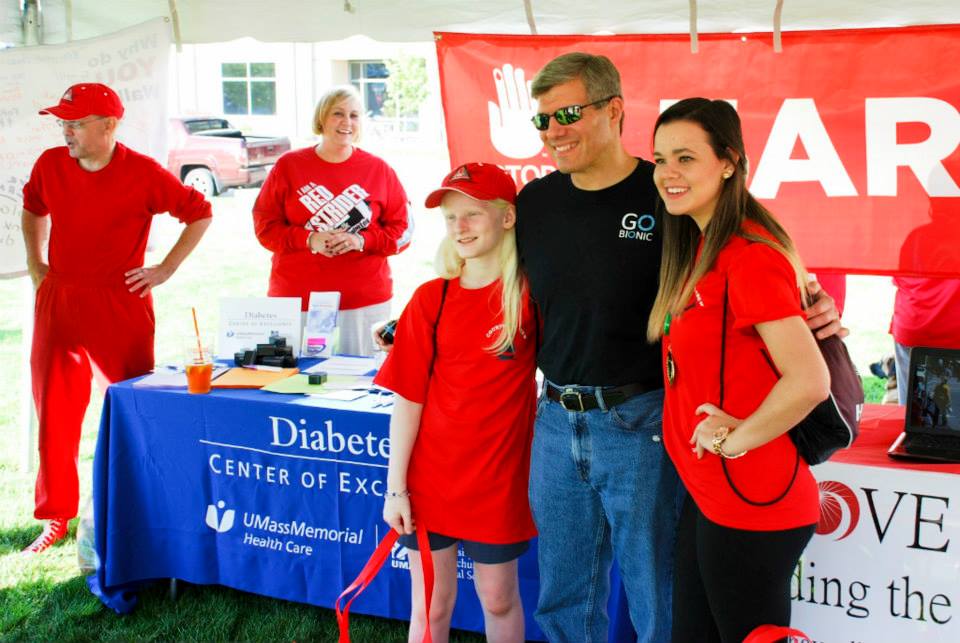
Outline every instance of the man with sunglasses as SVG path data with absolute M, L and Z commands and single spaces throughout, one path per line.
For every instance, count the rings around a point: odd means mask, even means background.
M 153 368 L 154 318 L 151 291 L 170 277 L 198 243 L 211 221 L 211 206 L 200 193 L 184 185 L 152 159 L 130 149 L 114 139 L 124 108 L 118 95 L 106 85 L 82 82 L 67 89 L 58 104 L 40 111 L 57 117 L 66 145 L 42 152 L 23 190 L 22 225 L 29 273 L 37 289 L 31 363 L 34 396 L 39 420 L 39 466 L 35 496 L 35 518 L 47 521 L 43 531 L 23 552 L 38 555 L 66 535 L 68 521 L 77 514 L 79 495 L 77 460 L 82 420 L 89 400 L 91 376 L 95 374 L 102 390 L 107 384 L 146 373 Z M 177 241 L 159 265 L 142 265 L 153 214 L 168 212 L 187 225 Z M 48 260 L 44 259 L 43 245 L 49 235 Z
M 631 619 L 641 642 L 670 641 L 674 534 L 683 491 L 661 443 L 663 387 L 659 346 L 646 343 L 647 319 L 657 292 L 661 253 L 660 221 L 652 164 L 627 153 L 621 138 L 625 109 L 618 71 L 607 57 L 571 52 L 552 60 L 533 78 L 532 95 L 539 105 L 533 122 L 559 171 L 527 184 L 518 197 L 517 243 L 521 260 L 543 319 L 542 343 L 537 362 L 546 379 L 537 412 L 530 473 L 530 501 L 539 534 L 540 591 L 536 619 L 551 643 L 607 641 L 609 622 L 606 610 L 610 589 L 609 572 L 616 557 L 628 599 Z M 823 336 L 841 329 L 832 300 L 826 296 L 816 303 L 809 323 Z

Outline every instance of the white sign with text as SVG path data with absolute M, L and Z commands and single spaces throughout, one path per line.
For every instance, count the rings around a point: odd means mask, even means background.
M 255 350 L 257 345 L 269 343 L 271 337 L 279 336 L 285 338 L 287 346 L 293 346 L 295 356 L 299 354 L 302 326 L 301 301 L 299 297 L 256 297 L 252 298 L 221 298 L 219 336 L 217 344 L 217 358 L 233 360 L 235 353 L 247 350 Z
M 822 519 L 819 529 L 806 549 L 792 580 L 793 613 L 792 624 L 818 643 L 901 643 L 905 641 L 960 642 L 960 493 L 956 475 L 825 462 L 812 470 L 819 481 Z

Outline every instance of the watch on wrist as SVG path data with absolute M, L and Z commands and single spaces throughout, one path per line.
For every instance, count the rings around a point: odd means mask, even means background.
M 358 250 L 362 252 L 364 250 L 365 244 L 365 240 L 363 236 L 359 232 L 355 233 L 354 233 L 357 237 L 359 240 L 359 246 Z

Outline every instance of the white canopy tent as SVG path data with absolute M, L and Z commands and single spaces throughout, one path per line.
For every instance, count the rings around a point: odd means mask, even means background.
M 581 0 L 487 0 L 475 2 L 440 0 L 284 0 L 269 2 L 262 0 L 8 0 L 0 5 L 0 40 L 17 46 L 24 43 L 23 15 L 38 6 L 41 44 L 50 44 L 98 36 L 164 15 L 171 18 L 181 43 L 221 42 L 247 36 L 263 41 L 310 42 L 337 40 L 359 34 L 381 41 L 430 41 L 433 31 L 514 34 L 538 34 L 651 33 L 685 33 L 694 25 L 700 33 L 773 32 L 778 3 L 783 31 L 883 27 L 960 23 L 960 2 L 952 0 L 847 0 L 841 2 L 821 0 L 725 0 L 721 1 L 667 0 L 588 2 Z

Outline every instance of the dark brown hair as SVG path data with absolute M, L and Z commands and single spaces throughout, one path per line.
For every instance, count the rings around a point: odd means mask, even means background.
M 652 343 L 661 337 L 667 314 L 677 317 L 699 281 L 712 267 L 720 251 L 735 234 L 768 245 L 784 254 L 794 267 L 798 277 L 798 284 L 805 280 L 806 274 L 788 234 L 771 213 L 750 194 L 746 187 L 748 165 L 739 115 L 727 101 L 702 98 L 687 98 L 676 103 L 659 115 L 654 128 L 654 135 L 661 125 L 679 121 L 686 121 L 697 125 L 703 129 L 717 158 L 729 160 L 734 166 L 733 176 L 723 182 L 714 214 L 703 231 L 704 247 L 698 260 L 696 254 L 701 232 L 694 220 L 688 216 L 672 216 L 666 213 L 662 201 L 657 204 L 663 224 L 663 258 L 661 264 L 658 294 L 648 321 L 647 336 Z M 744 231 L 742 226 L 747 219 L 758 224 L 774 239 Z

